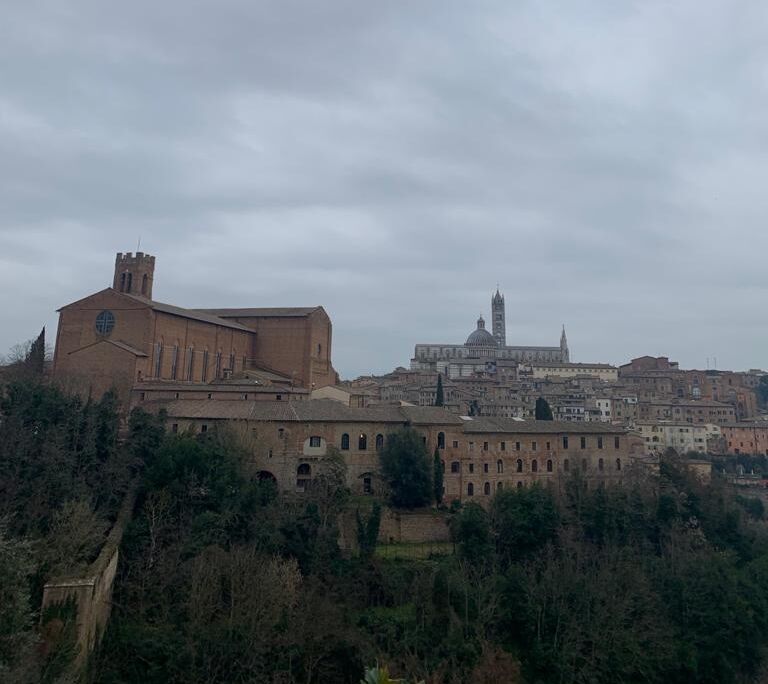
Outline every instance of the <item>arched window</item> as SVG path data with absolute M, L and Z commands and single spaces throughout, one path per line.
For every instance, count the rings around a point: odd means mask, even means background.
M 144 274 L 142 279 L 142 283 L 141 292 L 142 296 L 146 296 L 148 291 L 148 275 Z
M 219 379 L 221 376 L 222 355 L 222 351 L 218 350 L 215 357 L 215 368 L 214 379 Z
M 621 460 L 622 459 L 618 458 L 616 460 L 616 470 L 619 471 L 621 470 Z
M 518 481 L 516 486 L 517 486 L 518 490 L 519 489 L 523 487 L 523 485 L 522 481 Z
M 194 373 L 194 348 L 190 346 L 187 350 L 187 370 L 186 377 L 187 381 L 192 381 Z
M 503 490 L 503 484 L 500 480 L 497 484 L 496 489 L 497 487 L 497 491 L 499 491 Z
M 469 496 L 473 496 L 474 494 L 474 488 L 473 483 L 468 483 L 467 486 L 467 495 Z
M 437 445 L 439 449 L 444 449 L 445 447 L 445 433 L 443 432 L 439 432 L 437 438 Z
M 486 482 L 484 485 L 484 494 L 486 495 L 490 495 L 491 493 L 491 486 L 489 482 Z
M 297 476 L 296 483 L 297 489 L 303 490 L 310 482 L 311 474 L 311 469 L 310 465 L 306 463 L 301 463 L 297 468 Z
M 126 273 L 122 273 L 120 279 L 120 292 L 125 292 L 126 280 Z
M 497 473 L 501 474 L 502 472 L 503 474 L 503 462 L 500 458 L 498 461 L 497 459 Z
M 358 450 L 367 450 L 367 436 L 363 433 L 361 433 L 358 438 Z
M 133 274 L 129 272 L 127 275 L 127 279 L 126 292 L 131 294 L 132 290 L 132 276 Z
M 537 472 L 538 470 L 538 465 L 537 460 L 533 459 L 531 463 L 531 471 L 533 472 Z
M 605 459 L 601 458 L 598 461 L 598 469 L 599 471 L 603 471 L 604 469 L 604 460 Z
M 178 352 L 179 348 L 178 343 L 172 348 L 171 367 L 171 379 L 177 379 L 178 356 Z
M 568 472 L 570 467 L 569 459 L 564 459 L 563 462 L 563 470 L 566 472 Z
M 384 447 L 384 438 L 383 434 L 377 434 L 375 440 L 375 447 L 377 451 L 381 451 Z
M 523 472 L 523 463 L 522 459 L 517 459 L 516 464 L 516 472 L 520 473 Z
M 460 471 L 460 462 L 456 461 L 455 461 L 451 463 L 451 473 L 459 473 Z
M 348 433 L 344 433 L 341 437 L 341 450 L 349 450 L 350 446 L 350 438 Z
M 550 459 L 548 459 L 546 465 L 547 472 L 553 472 L 553 461 Z

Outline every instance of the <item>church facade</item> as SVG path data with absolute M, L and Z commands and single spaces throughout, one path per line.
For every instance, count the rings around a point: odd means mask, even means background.
M 290 386 L 310 389 L 336 383 L 338 379 L 331 361 L 332 325 L 323 307 L 190 309 L 159 302 L 153 299 L 155 257 L 139 252 L 117 255 L 112 286 L 61 308 L 54 359 L 54 376 L 75 391 L 98 397 L 111 387 L 127 398 L 134 386 L 149 383 L 183 383 L 203 385 L 238 376 L 251 369 L 266 369 L 283 376 Z
M 411 370 L 440 372 L 450 378 L 496 375 L 500 367 L 535 362 L 558 363 L 570 363 L 570 358 L 566 333 L 563 327 L 559 346 L 554 347 L 526 346 L 511 346 L 506 344 L 505 297 L 497 290 L 491 301 L 492 327 L 489 332 L 482 316 L 478 319 L 476 328 L 468 337 L 464 344 L 417 344 L 411 363 Z

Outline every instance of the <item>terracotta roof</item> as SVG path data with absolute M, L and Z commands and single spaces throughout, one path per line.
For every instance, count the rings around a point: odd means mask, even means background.
M 622 434 L 626 432 L 625 428 L 604 423 L 549 421 L 521 421 L 510 418 L 494 417 L 480 417 L 465 421 L 464 428 L 465 433 L 512 433 L 535 434 L 542 433 L 597 434 Z
M 252 330 L 241 325 L 224 319 L 203 311 L 183 308 L 144 298 L 140 296 L 126 293 L 118 293 L 136 301 L 150 306 L 153 310 L 189 319 L 208 323 L 223 327 L 244 331 L 253 334 Z
M 133 388 L 138 391 L 164 391 L 219 392 L 224 391 L 254 393 L 279 394 L 309 394 L 309 389 L 270 385 L 256 385 L 245 382 L 240 383 L 229 381 L 225 383 L 219 381 L 208 383 L 153 380 L 137 383 Z
M 223 318 L 242 318 L 275 317 L 305 317 L 322 308 L 319 305 L 314 307 L 284 307 L 238 308 L 198 309 L 197 311 Z

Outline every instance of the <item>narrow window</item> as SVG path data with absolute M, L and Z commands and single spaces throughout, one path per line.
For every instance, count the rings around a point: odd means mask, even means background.
M 468 464 L 469 468 L 469 473 L 474 473 L 474 463 L 470 463 Z
M 207 382 L 208 376 L 209 352 L 206 348 L 203 353 L 201 377 L 202 382 Z
M 585 449 L 586 447 L 586 437 L 581 437 L 580 440 L 580 445 L 581 449 Z
M 192 381 L 194 372 L 194 348 L 190 346 L 187 350 L 187 381 Z
M 505 451 L 506 449 L 506 444 L 503 440 L 500 444 L 500 449 L 501 451 Z
M 162 370 L 163 350 L 163 345 L 162 341 L 157 344 L 156 358 L 155 367 L 155 377 L 160 379 Z
M 531 470 L 532 472 L 536 472 L 538 471 L 538 467 L 537 460 L 534 459 L 531 463 Z
M 126 280 L 126 273 L 122 273 L 120 279 L 120 292 L 125 292 Z
M 222 353 L 220 349 L 216 354 L 215 359 L 215 367 L 214 378 L 218 380 L 221 376 Z
M 310 482 L 311 474 L 311 465 L 303 463 L 298 466 L 297 471 L 297 478 L 296 483 L 297 489 L 303 491 Z
M 498 461 L 497 459 L 497 473 L 501 474 L 502 472 L 503 474 L 503 462 L 500 458 Z
M 523 463 L 522 459 L 517 459 L 516 464 L 516 472 L 520 473 L 523 472 Z
M 452 447 L 455 449 L 459 447 L 459 442 L 456 440 L 455 439 L 452 443 Z
M 483 471 L 484 473 L 488 473 L 489 471 L 489 465 L 488 463 L 484 463 L 483 466 Z
M 201 427 L 201 431 L 202 433 L 206 433 L 208 430 L 208 425 L 206 424 L 202 424 Z
M 566 472 L 570 471 L 569 470 L 569 459 L 564 459 L 563 464 L 563 470 Z
M 474 488 L 473 483 L 468 483 L 467 486 L 467 495 L 469 496 L 473 496 L 474 494 Z
M 176 379 L 177 377 L 178 348 L 178 345 L 174 345 L 172 350 L 171 371 L 171 379 Z
M 142 279 L 142 283 L 141 292 L 142 296 L 146 296 L 148 291 L 148 275 L 144 274 Z
M 546 450 L 549 451 L 551 450 L 551 442 L 547 441 L 546 444 Z
M 491 493 L 491 488 L 490 483 L 486 482 L 484 485 L 484 494 L 486 495 L 490 495 Z
M 563 436 L 562 439 L 563 449 L 568 449 L 568 436 Z
M 282 396 L 281 394 L 277 394 L 276 397 L 276 401 L 280 401 L 282 400 Z
M 487 442 L 484 442 L 483 449 L 484 451 L 488 451 L 489 449 L 489 442 L 485 441 Z
M 345 433 L 341 435 L 341 450 L 349 450 L 350 446 L 350 439 L 349 434 Z
M 546 465 L 547 472 L 553 472 L 553 461 L 550 459 L 548 459 Z
M 599 436 L 597 439 L 597 445 L 598 449 L 602 449 L 603 447 L 603 440 L 602 436 Z
M 598 469 L 599 471 L 603 471 L 604 469 L 604 460 L 605 459 L 601 458 L 598 461 Z
M 451 463 L 451 473 L 459 473 L 460 471 L 460 462 L 455 461 Z
M 229 368 L 233 373 L 235 370 L 235 353 L 231 353 L 229 359 Z
M 532 444 L 532 451 L 536 451 L 537 449 L 537 442 L 533 441 Z
M 363 433 L 361 433 L 358 438 L 358 450 L 367 450 L 367 436 Z
M 283 440 L 285 432 L 284 428 L 280 427 L 282 428 L 278 428 L 278 438 Z
M 521 449 L 521 444 L 520 442 L 516 442 L 515 449 L 516 451 L 520 451 Z
M 172 426 L 171 430 L 174 434 L 178 433 L 178 423 L 173 423 Z
M 131 294 L 132 290 L 132 276 L 133 274 L 129 272 L 127 275 L 127 279 L 126 292 Z
M 620 447 L 620 438 L 619 436 L 615 436 L 614 441 L 614 445 L 615 449 L 619 449 Z
M 437 443 L 438 449 L 444 449 L 445 447 L 445 433 L 443 432 L 439 432 L 437 438 Z
M 377 451 L 381 451 L 384 447 L 384 438 L 383 434 L 377 434 L 375 440 L 375 447 Z
M 621 470 L 621 460 L 622 459 L 618 458 L 616 460 L 616 470 L 619 471 Z
M 372 494 L 372 479 L 369 475 L 363 478 L 363 494 Z

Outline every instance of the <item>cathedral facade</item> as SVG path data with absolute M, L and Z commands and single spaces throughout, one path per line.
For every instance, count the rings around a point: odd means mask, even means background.
M 553 347 L 525 346 L 511 346 L 506 344 L 505 297 L 497 290 L 491 301 L 492 328 L 490 332 L 486 328 L 485 320 L 481 316 L 478 320 L 476 328 L 468 337 L 464 344 L 417 344 L 411 363 L 411 370 L 435 371 L 442 373 L 450 378 L 480 376 L 494 376 L 500 366 L 536 362 L 559 363 L 569 363 L 570 359 L 566 333 L 563 327 L 559 346 Z

